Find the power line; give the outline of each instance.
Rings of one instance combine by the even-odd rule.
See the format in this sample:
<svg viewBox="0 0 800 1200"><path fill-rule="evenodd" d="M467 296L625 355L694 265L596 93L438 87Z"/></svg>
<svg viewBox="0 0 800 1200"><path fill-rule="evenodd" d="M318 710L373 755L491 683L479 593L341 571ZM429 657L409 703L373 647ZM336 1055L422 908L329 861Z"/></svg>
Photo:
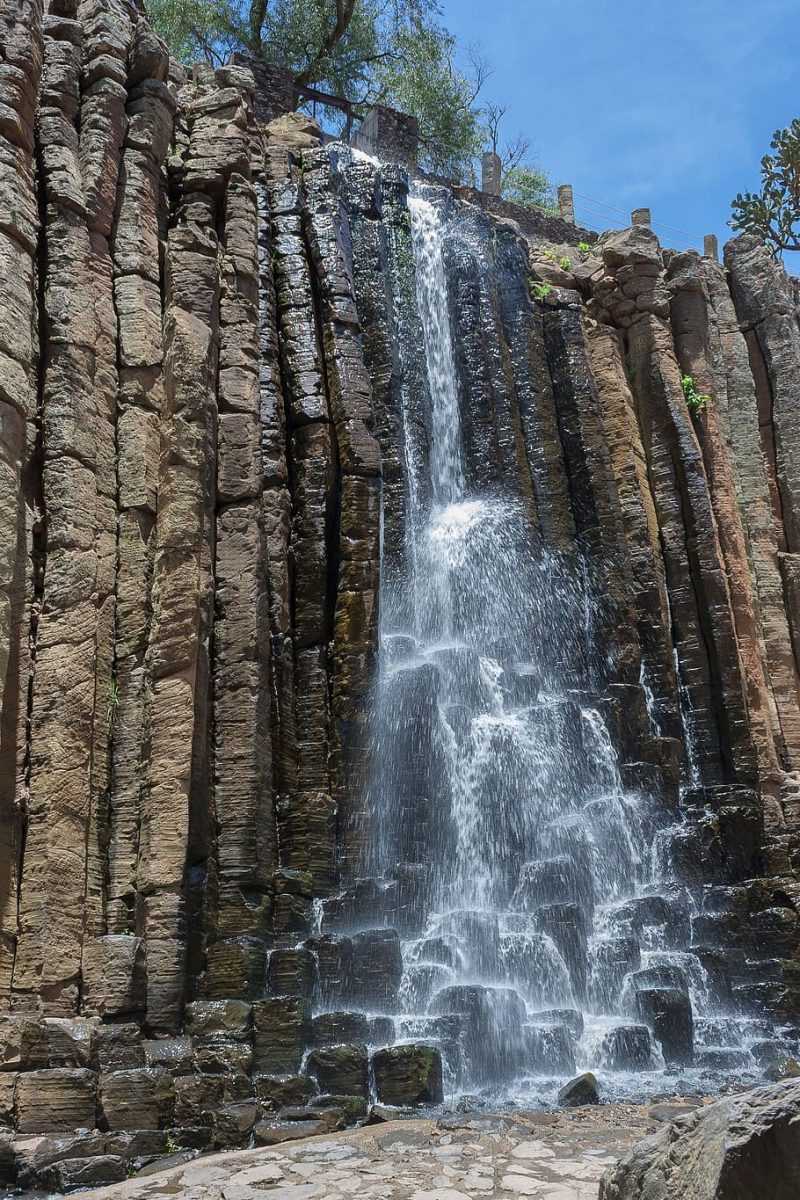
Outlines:
<svg viewBox="0 0 800 1200"><path fill-rule="evenodd" d="M600 210L605 210L624 217L628 221L630 217L629 213L616 206L603 201L599 201L573 190L573 195L584 202ZM686 230L656 219L651 223L672 233L676 233L693 241L702 242L704 235L694 234Z"/></svg>

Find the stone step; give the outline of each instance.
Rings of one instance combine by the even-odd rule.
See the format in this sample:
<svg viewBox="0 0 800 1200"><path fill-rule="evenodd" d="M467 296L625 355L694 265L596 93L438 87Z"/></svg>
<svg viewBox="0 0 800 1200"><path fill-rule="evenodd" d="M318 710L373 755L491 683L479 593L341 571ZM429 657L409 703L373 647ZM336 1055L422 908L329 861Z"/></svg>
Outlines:
<svg viewBox="0 0 800 1200"><path fill-rule="evenodd" d="M608 1031L603 1038L601 1052L603 1065L610 1071L641 1071L649 1069L652 1065L652 1048L650 1030L644 1025L620 1025Z"/></svg>

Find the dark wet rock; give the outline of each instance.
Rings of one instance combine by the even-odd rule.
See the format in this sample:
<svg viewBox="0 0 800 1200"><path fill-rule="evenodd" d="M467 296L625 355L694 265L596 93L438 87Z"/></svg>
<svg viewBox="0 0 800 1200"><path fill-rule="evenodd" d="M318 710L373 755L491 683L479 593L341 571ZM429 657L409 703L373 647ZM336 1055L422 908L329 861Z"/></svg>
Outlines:
<svg viewBox="0 0 800 1200"><path fill-rule="evenodd" d="M371 1017L368 1022L368 1030L366 1041L371 1045L379 1046L388 1045L394 1042L396 1035L395 1021L392 1017Z"/></svg>
<svg viewBox="0 0 800 1200"><path fill-rule="evenodd" d="M570 1075L575 1069L574 1039L571 1031L566 1025L552 1024L538 1025L527 1025L524 1030L528 1049L528 1065L535 1073L558 1075Z"/></svg>
<svg viewBox="0 0 800 1200"><path fill-rule="evenodd" d="M363 1043L369 1041L369 1021L365 1014L359 1012L335 1011L321 1014L313 1018L311 1023L312 1037L315 1044L320 1046L347 1042L358 1042Z"/></svg>
<svg viewBox="0 0 800 1200"><path fill-rule="evenodd" d="M694 1061L696 1066L716 1071L735 1072L752 1067L752 1062L747 1050L734 1047L712 1047L695 1051Z"/></svg>
<svg viewBox="0 0 800 1200"><path fill-rule="evenodd" d="M513 907L526 911L531 911L545 904L579 904L582 908L591 910L594 903L594 889L591 876L572 859L565 856L523 864L513 902Z"/></svg>
<svg viewBox="0 0 800 1200"><path fill-rule="evenodd" d="M523 1062L525 1039L523 1028L527 1016L525 1004L516 991L506 988L492 988L479 985L461 985L444 988L432 999L429 1010L432 1015L445 1014L462 1014L464 1019L463 1044L468 1066L476 1080L489 1081L507 1078L518 1072Z"/></svg>
<svg viewBox="0 0 800 1200"><path fill-rule="evenodd" d="M253 1066L255 1071L263 1074L295 1073L299 1069L304 1050L310 1040L310 1013L306 999L291 997L281 997L257 1001L253 1006L254 1039L253 1048Z"/></svg>
<svg viewBox="0 0 800 1200"><path fill-rule="evenodd" d="M602 1051L603 1059L609 1069L619 1071L637 1071L646 1070L651 1064L651 1042L650 1033L646 1026L619 1026L609 1031L603 1039Z"/></svg>
<svg viewBox="0 0 800 1200"><path fill-rule="evenodd" d="M404 1044L390 1047L379 1051L372 1056L371 1064L378 1098L381 1103L398 1106L409 1106L441 1103L443 1096L441 1054L434 1047L418 1044Z"/></svg>
<svg viewBox="0 0 800 1200"><path fill-rule="evenodd" d="M342 1095L331 1093L325 1093L314 1098L307 1108L317 1114L325 1114L329 1111L334 1112L336 1120L340 1121L345 1125L351 1125L364 1118L367 1112L368 1104L367 1098L361 1095Z"/></svg>
<svg viewBox="0 0 800 1200"><path fill-rule="evenodd" d="M800 1112L800 1082L793 1081L765 1087L700 1108L682 1117L678 1125L668 1125L639 1143L620 1162L607 1171L600 1184L600 1200L637 1200L644 1196L690 1196L699 1200L750 1200L754 1197L769 1196L771 1200L794 1200L800 1181L800 1144L795 1133Z"/></svg>
<svg viewBox="0 0 800 1200"><path fill-rule="evenodd" d="M667 1063L671 1065L688 1065L692 1062L694 1045L692 1010L688 997L683 991L667 988L655 988L637 992L636 1000L639 1016L652 1030Z"/></svg>
<svg viewBox="0 0 800 1200"><path fill-rule="evenodd" d="M254 1077L254 1092L257 1099L267 1108L276 1110L289 1106L301 1106L307 1103L317 1090L315 1082L306 1075L297 1075L277 1076L259 1075Z"/></svg>
<svg viewBox="0 0 800 1200"><path fill-rule="evenodd" d="M396 885L372 878L357 879L351 886L323 902L322 927L325 933L335 933L375 927L383 922L389 923L397 908L397 890Z"/></svg>
<svg viewBox="0 0 800 1200"><path fill-rule="evenodd" d="M535 1024L548 1024L563 1025L567 1027L571 1036L575 1041L579 1041L583 1035L584 1027L583 1013L576 1009L552 1009L538 1012L531 1014L531 1022Z"/></svg>
<svg viewBox="0 0 800 1200"><path fill-rule="evenodd" d="M81 1188L120 1183L125 1180L128 1174L128 1166L124 1158L110 1155L99 1155L88 1158L66 1158L41 1170L32 1182L34 1187L61 1192L67 1192Z"/></svg>
<svg viewBox="0 0 800 1200"><path fill-rule="evenodd" d="M286 995L301 996L310 1000L313 994L316 982L316 961L312 953L306 949L288 949L286 950L274 950L270 953L267 966L267 984L270 992L277 996Z"/></svg>
<svg viewBox="0 0 800 1200"><path fill-rule="evenodd" d="M366 1047L362 1044L345 1044L333 1046L316 1048L309 1053L305 1063L305 1069L316 1081L321 1091L345 1095L366 1095L368 1088L368 1061Z"/></svg>
<svg viewBox="0 0 800 1200"><path fill-rule="evenodd" d="M212 1142L213 1148L219 1150L237 1147L247 1143L259 1116L259 1106L254 1100L244 1100L239 1102L220 1106L212 1112L212 1125L213 1131Z"/></svg>
<svg viewBox="0 0 800 1200"><path fill-rule="evenodd" d="M186 1014L187 1031L196 1039L208 1039L221 1038L244 1039L250 1037L252 1030L252 1006L244 1001L230 1000L216 1001L197 1001L186 1006Z"/></svg>
<svg viewBox="0 0 800 1200"><path fill-rule="evenodd" d="M689 991L686 975L682 968L671 964L655 966L633 972L629 977L629 984L634 993L650 989L671 989L684 992L688 997Z"/></svg>
<svg viewBox="0 0 800 1200"><path fill-rule="evenodd" d="M567 966L577 999L586 995L587 979L587 920L583 909L579 905L565 903L544 905L538 908L535 915L539 928L552 939Z"/></svg>
<svg viewBox="0 0 800 1200"><path fill-rule="evenodd" d="M312 1118L305 1121L276 1121L266 1120L258 1122L253 1129L253 1138L255 1146L270 1146L320 1135L328 1131L324 1120Z"/></svg>
<svg viewBox="0 0 800 1200"><path fill-rule="evenodd" d="M565 1107L575 1107L599 1103L599 1092L596 1078L592 1073L587 1072L577 1076L564 1085L558 1092L558 1103Z"/></svg>
<svg viewBox="0 0 800 1200"><path fill-rule="evenodd" d="M403 964L399 936L396 930L382 929L372 929L355 935L352 939L352 960L350 982L353 997L366 1007L393 1011L397 1001L397 991L402 975Z"/></svg>

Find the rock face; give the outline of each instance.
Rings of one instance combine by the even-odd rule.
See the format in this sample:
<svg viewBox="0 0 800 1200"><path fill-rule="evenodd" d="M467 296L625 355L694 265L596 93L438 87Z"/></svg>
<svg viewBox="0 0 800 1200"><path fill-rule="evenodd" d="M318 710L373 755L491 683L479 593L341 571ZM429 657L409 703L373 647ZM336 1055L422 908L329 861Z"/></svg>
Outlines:
<svg viewBox="0 0 800 1200"><path fill-rule="evenodd" d="M673 1196L693 1200L748 1200L752 1197L769 1196L771 1200L792 1200L800 1187L800 1140L796 1137L800 1113L800 1081L788 1081L699 1108L636 1145L615 1167L610 1168L600 1183L600 1200L641 1200L644 1196L656 1200Z"/></svg>
<svg viewBox="0 0 800 1200"><path fill-rule="evenodd" d="M602 1005L640 970L639 934L658 927L668 953L693 949L718 999L750 1019L800 1020L800 446L797 417L800 347L795 290L763 248L746 236L728 244L725 263L664 251L646 227L606 234L586 252L563 222L516 226L448 191L441 201L481 251L475 259L451 246L443 265L452 297L468 486L510 496L532 544L585 571L591 586L598 654L574 650L574 689L602 711L625 781L653 798L669 893L622 903L594 971L585 921L598 899L561 842L507 883L520 911L538 910L526 952L536 978L558 958L558 999L519 996L503 974L520 945L468 912L406 973L400 939L418 930L432 885L424 847L449 844L434 714L447 699L428 665L398 672L399 742L384 755L397 824L392 877L365 880L371 707L379 605L387 613L408 570L410 487L427 487L405 455L404 429L430 451L431 417L404 169L322 145L314 123L294 116L261 123L279 97L255 97L253 75L241 64L187 73L171 60L132 0L21 0L0 15L0 265L6 298L0 309L0 1125L19 1134L74 1135L42 1166L44 1187L118 1178L130 1161L166 1148L229 1146L269 1113L267 1138L321 1120L309 1103L320 1091L365 1099L370 1069L381 1074L388 1103L435 1101L442 1084L426 1044L435 1039L453 1084L470 1055L488 1081L513 1073L519 1054L554 1072L574 1069L574 1005ZM633 996L628 1031L605 1046L609 1062L641 1068L652 1038L678 1062L693 1054L684 983L672 975ZM479 948L474 977L500 980L498 987L449 988L460 936ZM403 1033L395 1019L412 985L428 1024ZM552 713L571 752L581 741L576 703ZM500 685L519 699L538 686L530 674L509 668ZM686 407L681 374L712 399L701 413ZM543 238L574 238L556 269ZM527 1022L535 1008L560 1011L539 1027ZM604 828L603 796L590 796L598 830ZM691 919L682 889L699 897ZM475 667L450 655L450 671Z"/></svg>

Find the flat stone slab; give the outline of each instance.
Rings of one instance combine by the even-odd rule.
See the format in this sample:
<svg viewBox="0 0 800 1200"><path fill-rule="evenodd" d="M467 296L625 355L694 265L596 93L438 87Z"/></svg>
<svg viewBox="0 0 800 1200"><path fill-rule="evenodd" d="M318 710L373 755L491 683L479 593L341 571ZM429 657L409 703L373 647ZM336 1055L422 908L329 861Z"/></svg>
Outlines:
<svg viewBox="0 0 800 1200"><path fill-rule="evenodd" d="M395 1121L273 1147L239 1151L198 1158L159 1173L72 1195L83 1200L310 1200L512 1200L531 1196L543 1200L596 1200L600 1175L632 1145L658 1126L646 1106L616 1104L544 1114L535 1112L476 1114L431 1120Z"/></svg>

